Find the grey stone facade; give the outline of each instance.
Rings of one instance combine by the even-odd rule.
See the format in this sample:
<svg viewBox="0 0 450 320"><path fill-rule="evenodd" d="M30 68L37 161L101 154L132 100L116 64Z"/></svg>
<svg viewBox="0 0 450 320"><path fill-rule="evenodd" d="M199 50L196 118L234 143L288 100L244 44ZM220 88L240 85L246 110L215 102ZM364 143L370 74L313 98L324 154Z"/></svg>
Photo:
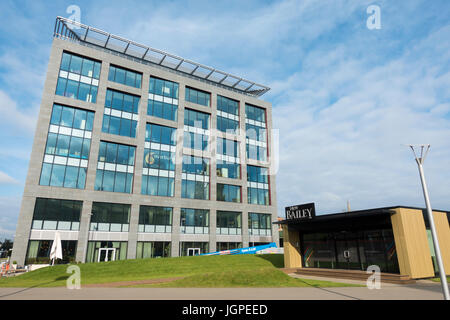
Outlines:
<svg viewBox="0 0 450 320"><path fill-rule="evenodd" d="M267 146L270 160L272 155L272 111L271 104L251 96L187 76L157 65L150 65L78 43L55 38L53 42L29 166L15 237L12 260L16 260L20 264L24 264L29 240L53 240L55 230L31 230L35 201L37 197L76 200L83 201L79 231L60 231L62 240L77 240L76 261L85 262L88 241L96 240L101 241L128 241L127 259L136 258L136 241L171 241L171 256L179 256L180 241L204 241L209 242L210 251L216 251L216 242L241 242L244 248L253 242L278 242L278 226L272 225L272 236L248 236L248 212L267 213L272 215L272 222L277 220L275 175L270 175L270 190L271 206L247 204L247 179L246 164L270 167L270 161L262 163L255 160L246 160L245 119L245 102L266 109L267 127L269 134ZM85 189L73 189L58 187L40 186L39 182L52 108L54 103L85 109L95 112ZM154 123L177 128L177 140L175 176L175 197L162 197L141 195L141 187L146 123ZM181 198L181 180L182 172L181 159L183 154L193 154L215 159L217 134L240 142L241 180L217 177L215 163L211 160L210 191L210 200L197 200ZM209 151L199 151L183 148L184 107L211 114L211 129L216 128L216 106L218 94L240 102L240 135L236 135L212 132ZM136 152L133 185L133 192L129 194L113 192L94 191L100 140L126 144L136 146ZM55 93L63 50L103 62L102 63L96 104L61 96ZM107 87L140 96L139 118L136 138L132 138L109 134L102 132L102 123ZM147 101L150 75L179 83L178 122L147 116ZM105 232L89 231L90 214L93 201L131 204L131 212L129 232ZM139 205L151 205L173 207L172 233L165 234L151 233L138 233ZM210 234L180 234L180 208L198 208L210 210ZM242 235L216 235L216 210L237 211L242 212ZM110 63L143 73L141 89L130 87L114 82L108 81L108 72ZM216 201L216 183L227 183L241 186L242 194L242 203L235 203ZM185 101L185 89L187 85L211 93L211 107L206 107Z"/></svg>

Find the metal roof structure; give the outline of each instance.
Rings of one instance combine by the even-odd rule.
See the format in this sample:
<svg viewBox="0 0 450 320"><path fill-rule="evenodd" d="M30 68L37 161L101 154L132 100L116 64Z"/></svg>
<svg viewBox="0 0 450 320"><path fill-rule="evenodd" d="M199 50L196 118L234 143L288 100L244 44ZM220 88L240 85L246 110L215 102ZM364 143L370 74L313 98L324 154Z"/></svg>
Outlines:
<svg viewBox="0 0 450 320"><path fill-rule="evenodd" d="M372 221L382 220L383 218L395 213L394 209L399 208L421 210L423 214L426 226L428 223L428 219L426 215L426 208L408 206L404 206L396 205L398 206L385 207L352 211L327 214L317 215L312 219L286 219L271 223L273 224L284 225L282 224L296 225L300 227L310 228L329 225L330 226L348 223L351 227L357 221L361 221L361 219L368 221ZM433 209L434 212L445 212L450 223L450 211L447 210Z"/></svg>
<svg viewBox="0 0 450 320"><path fill-rule="evenodd" d="M218 86L234 91L256 97L259 97L271 89L268 87L216 69L157 49L152 48L89 26L80 23L63 17L57 16L54 29L54 37L89 45L100 48L112 51L114 53L139 62L146 64L158 65L194 78Z"/></svg>

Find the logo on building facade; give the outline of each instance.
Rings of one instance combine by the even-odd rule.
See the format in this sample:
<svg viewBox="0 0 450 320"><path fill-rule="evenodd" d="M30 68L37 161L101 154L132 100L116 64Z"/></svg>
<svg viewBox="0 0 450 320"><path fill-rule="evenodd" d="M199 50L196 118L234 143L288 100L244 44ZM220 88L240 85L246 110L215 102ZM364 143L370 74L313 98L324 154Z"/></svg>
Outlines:
<svg viewBox="0 0 450 320"><path fill-rule="evenodd" d="M315 217L315 204L313 203L307 203L309 204L305 204L287 207L285 209L286 218L287 220L300 219L311 219Z"/></svg>

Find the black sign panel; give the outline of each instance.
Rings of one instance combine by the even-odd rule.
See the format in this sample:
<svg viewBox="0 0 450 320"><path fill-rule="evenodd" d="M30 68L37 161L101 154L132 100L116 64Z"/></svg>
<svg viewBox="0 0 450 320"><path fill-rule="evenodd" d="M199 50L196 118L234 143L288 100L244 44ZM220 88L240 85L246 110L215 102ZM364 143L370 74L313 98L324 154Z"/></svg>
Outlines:
<svg viewBox="0 0 450 320"><path fill-rule="evenodd" d="M313 203L307 203L309 204L305 204L287 207L285 209L286 218L287 220L300 219L313 219L315 216L315 204Z"/></svg>

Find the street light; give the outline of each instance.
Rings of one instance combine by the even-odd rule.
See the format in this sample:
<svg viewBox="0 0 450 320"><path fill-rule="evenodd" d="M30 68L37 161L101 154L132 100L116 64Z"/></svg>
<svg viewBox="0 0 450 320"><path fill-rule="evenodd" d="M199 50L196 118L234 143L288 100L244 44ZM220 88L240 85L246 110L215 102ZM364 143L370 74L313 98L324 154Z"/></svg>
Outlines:
<svg viewBox="0 0 450 320"><path fill-rule="evenodd" d="M436 231L430 202L425 178L423 168L423 164L430 148L429 144L425 145L409 145L413 152L415 157L416 162L418 166L422 187L427 209L427 213L431 231L436 257L437 262L439 270L440 277L443 290L444 300L450 300L448 285L441 254L440 248ZM415 147L420 148L420 156L416 152ZM424 148L426 149L424 154Z"/></svg>

